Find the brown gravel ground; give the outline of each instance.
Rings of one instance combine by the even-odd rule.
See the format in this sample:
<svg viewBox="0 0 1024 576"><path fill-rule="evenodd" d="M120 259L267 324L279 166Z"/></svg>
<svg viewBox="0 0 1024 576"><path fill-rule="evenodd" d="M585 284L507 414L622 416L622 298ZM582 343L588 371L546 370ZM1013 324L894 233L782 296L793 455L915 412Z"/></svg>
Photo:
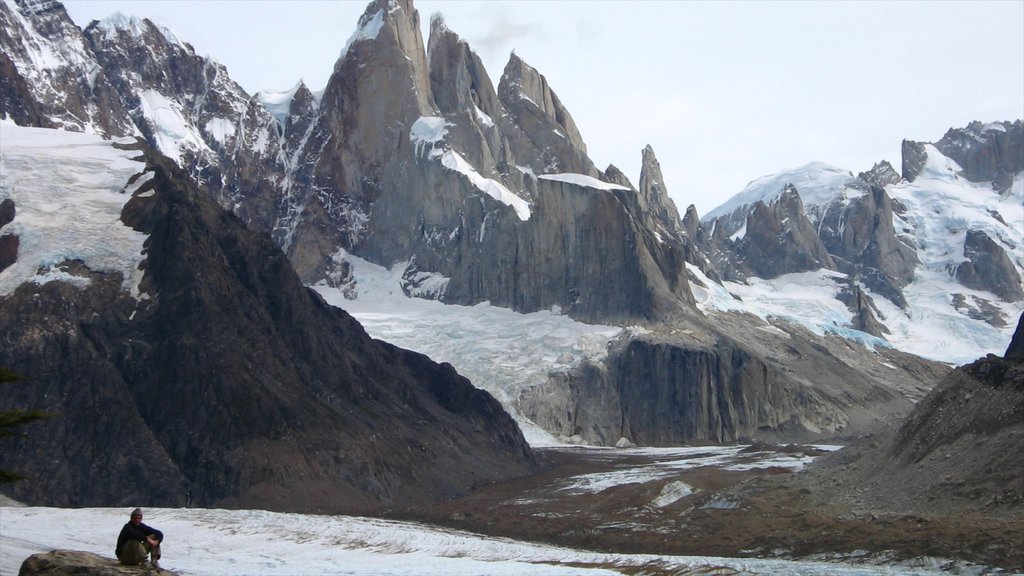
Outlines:
<svg viewBox="0 0 1024 576"><path fill-rule="evenodd" d="M567 479L578 475L649 464L657 457L605 450L549 448L536 450L545 468L534 476L482 487L470 495L430 507L390 511L391 517L423 521L484 534L605 552L734 557L842 559L885 563L925 557L949 559L1015 572L1024 570L1024 522L1019 518L974 514L923 517L903 514L855 513L845 504L810 497L812 491L799 485L791 471L779 468L732 471L709 466L674 472L668 478L620 485L594 493L571 493L561 489ZM652 504L667 483L681 481L694 488L694 493L662 508Z"/></svg>

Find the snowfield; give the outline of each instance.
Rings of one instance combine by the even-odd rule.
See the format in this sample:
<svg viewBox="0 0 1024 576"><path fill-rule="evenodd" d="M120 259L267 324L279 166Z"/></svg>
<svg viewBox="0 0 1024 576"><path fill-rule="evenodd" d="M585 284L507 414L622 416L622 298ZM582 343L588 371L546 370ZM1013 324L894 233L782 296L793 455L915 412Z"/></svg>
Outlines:
<svg viewBox="0 0 1024 576"><path fill-rule="evenodd" d="M395 575L438 576L601 575L622 574L621 569L651 567L675 571L700 570L716 566L723 573L823 576L884 575L927 575L943 573L937 560L923 560L920 566L879 566L832 562L600 553L491 537L421 524L361 517L303 515L250 510L146 508L145 522L165 533L161 566L182 576L289 576L350 575L383 576ZM27 556L59 548L91 552L113 560L113 549L121 526L126 522L129 508L87 508L77 509L0 506L0 574L14 576ZM674 496L665 494L666 503Z"/></svg>

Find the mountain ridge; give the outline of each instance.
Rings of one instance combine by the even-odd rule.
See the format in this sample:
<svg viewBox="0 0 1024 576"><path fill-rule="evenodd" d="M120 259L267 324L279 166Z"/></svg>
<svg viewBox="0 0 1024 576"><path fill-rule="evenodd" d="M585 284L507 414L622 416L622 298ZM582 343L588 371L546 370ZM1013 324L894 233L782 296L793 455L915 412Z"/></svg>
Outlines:
<svg viewBox="0 0 1024 576"><path fill-rule="evenodd" d="M860 175L833 170L843 182L842 198L828 209L805 201L799 187L790 185L750 214L739 213L750 239L726 232L718 223L702 224L694 209L679 219L652 147L645 148L639 190L612 165L603 172L594 167L578 129L546 77L513 54L496 88L468 44L436 18L425 46L412 1L371 2L337 61L331 81L320 99L298 84L284 117L283 105L273 114L230 82L226 71L170 44L168 59L182 62L180 79L158 58L132 62L123 44L103 44L106 35L92 34L113 78L151 77L148 81L121 84L151 142L159 148L160 125L150 124L142 103L167 100L160 110L175 112L213 155L179 156L188 173L255 230L271 232L304 282L356 294L355 256L398 272L401 292L461 305L489 303L522 313L552 311L585 321L639 326L660 335L695 323L701 330L677 330L660 372L682 371L693 354L733 358L736 341L755 341L754 360L787 372L777 353L732 326L747 322L747 334L779 330L804 346L825 348L822 358L843 356L846 347L857 346L863 362L878 362L874 347L905 346L922 336L916 323L946 339L951 330L933 330L945 320L963 329L974 347L988 346L1010 334L1006 322L1018 305L956 283L952 302L937 302L935 293L916 292L915 278L948 282L950 255L919 251L946 234L931 220L913 221L935 186L963 189L958 176L943 167L939 152L925 157L924 174L913 182L895 181L882 164ZM974 286L992 286L998 274L1012 287L1015 262L997 257L1014 239L1011 218L1000 217L1009 234L988 226L985 237L972 235L970 264L959 274ZM841 412L832 422L849 422L862 407L839 405L829 391L820 408L796 417L798 435L823 429L813 422L824 413ZM902 367L898 385L882 385L912 402L928 378ZM766 404L785 407L802 396L795 387L778 386ZM977 349L947 340L910 349L931 354ZM602 412L610 419L594 429L612 429L621 424L621 406L610 405ZM850 365L829 360L817 365L841 382ZM789 420L773 413L765 416L766 434L779 433ZM199 93L216 97L196 117L185 115ZM718 391L721 382L703 372L699 385ZM699 419L711 422L718 408L711 402ZM928 306L924 323L908 304ZM1000 220L979 207L986 226ZM886 377L873 369L867 379L875 382ZM742 319L720 322L718 313ZM795 379L814 380L802 372Z"/></svg>

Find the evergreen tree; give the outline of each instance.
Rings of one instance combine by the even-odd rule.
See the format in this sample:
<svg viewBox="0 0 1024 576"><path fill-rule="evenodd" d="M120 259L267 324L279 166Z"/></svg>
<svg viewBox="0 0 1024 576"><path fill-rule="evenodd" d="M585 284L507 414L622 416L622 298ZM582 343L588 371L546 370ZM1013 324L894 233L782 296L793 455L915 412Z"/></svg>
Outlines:
<svg viewBox="0 0 1024 576"><path fill-rule="evenodd" d="M38 410L13 410L9 411L0 411L0 438L15 436L24 436L26 435L13 429L33 421L54 416L54 414ZM21 377L4 367L0 367L0 385L2 385L21 380ZM24 477L9 471L0 469L0 483L7 483L23 479Z"/></svg>

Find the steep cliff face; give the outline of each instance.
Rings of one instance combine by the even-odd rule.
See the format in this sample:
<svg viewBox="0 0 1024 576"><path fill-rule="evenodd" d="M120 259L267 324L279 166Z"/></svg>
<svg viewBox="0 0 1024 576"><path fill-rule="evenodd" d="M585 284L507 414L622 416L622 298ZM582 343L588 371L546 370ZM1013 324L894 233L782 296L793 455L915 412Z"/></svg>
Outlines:
<svg viewBox="0 0 1024 576"><path fill-rule="evenodd" d="M327 512L433 500L467 492L477 484L529 472L534 460L517 426L492 396L475 388L450 366L369 338L356 321L302 285L282 252L269 238L249 231L238 218L216 206L192 186L187 176L166 159L150 156L145 175L122 211L121 220L145 236L145 263L138 296L125 289L123 273L93 269L79 260L58 264L67 281L22 284L0 299L0 363L25 377L24 383L0 401L0 409L27 405L61 414L5 448L1 463L35 478L7 488L16 500L47 505L119 505L146 500L154 505L233 506Z"/></svg>
<svg viewBox="0 0 1024 576"><path fill-rule="evenodd" d="M718 313L712 318L625 336L612 347L604 364L585 364L571 374L555 376L520 396L520 408L532 419L560 435L602 445L613 445L623 438L640 445L673 445L696 442L729 442L744 438L796 441L862 432L887 419L905 415L929 387L931 380L948 371L944 366L889 351L894 365L884 378L875 368L877 361L866 351L840 344L841 338L820 338L782 322L750 330L750 319ZM843 374L842 379L824 381L821 374Z"/></svg>

